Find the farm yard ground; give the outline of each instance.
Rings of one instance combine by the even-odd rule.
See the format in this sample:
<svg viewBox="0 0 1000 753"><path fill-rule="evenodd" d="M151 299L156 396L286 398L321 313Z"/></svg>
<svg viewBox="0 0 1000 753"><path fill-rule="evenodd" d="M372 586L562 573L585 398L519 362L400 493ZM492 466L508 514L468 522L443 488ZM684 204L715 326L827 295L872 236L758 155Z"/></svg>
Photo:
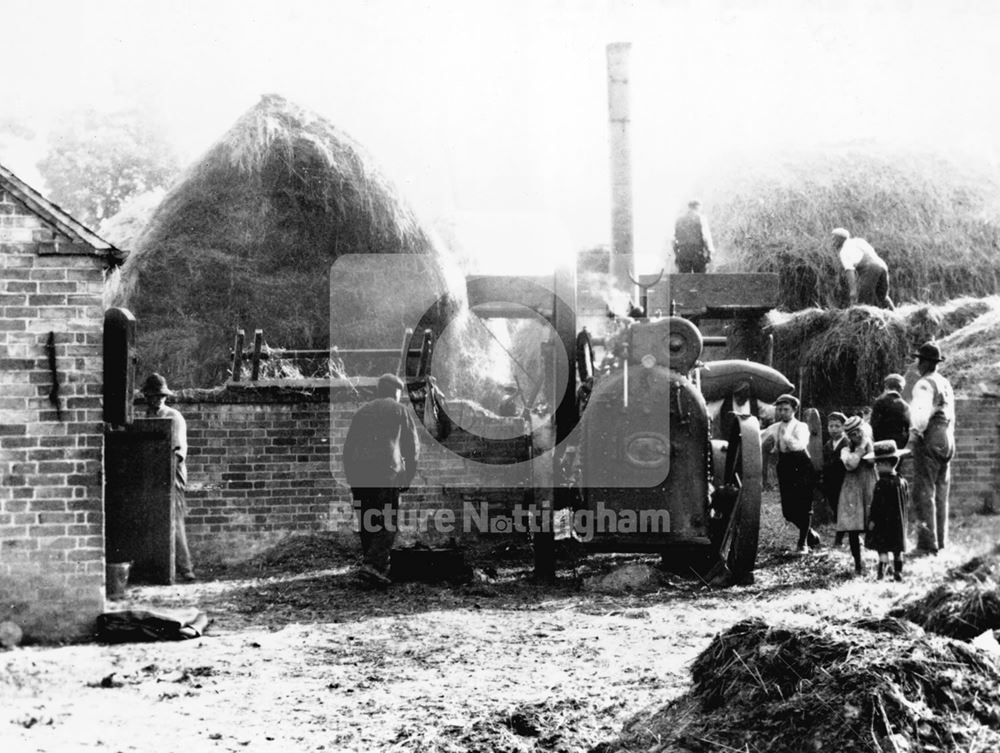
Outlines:
<svg viewBox="0 0 1000 753"><path fill-rule="evenodd" d="M843 618L884 614L899 598L923 593L942 579L947 569L991 548L1000 540L1000 517L973 515L954 520L952 548L938 557L909 561L903 584L853 578L849 552L828 547L802 559L787 554L794 532L782 523L775 494L766 493L757 582L750 586L710 592L696 580L666 575L659 590L644 594L602 594L580 588L581 579L633 562L655 563L657 558L641 555L602 555L572 561L555 586L533 585L523 550L509 551L495 561L496 577L464 586L400 585L383 595L358 590L349 573L355 554L321 537L300 537L244 563L205 572L201 583L172 587L134 587L121 605L198 606L214 619L204 637L186 642L23 648L0 654L0 741L9 753L80 751L585 751L619 733L624 722L642 709L680 695L690 686L689 665L715 634L745 617L779 618L797 615Z"/></svg>

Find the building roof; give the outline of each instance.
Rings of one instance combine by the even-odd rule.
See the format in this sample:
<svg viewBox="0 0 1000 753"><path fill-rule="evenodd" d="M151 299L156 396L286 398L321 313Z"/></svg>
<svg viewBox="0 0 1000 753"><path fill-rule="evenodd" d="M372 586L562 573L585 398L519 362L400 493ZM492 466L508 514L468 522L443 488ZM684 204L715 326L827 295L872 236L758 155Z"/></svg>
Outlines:
<svg viewBox="0 0 1000 753"><path fill-rule="evenodd" d="M120 265L128 255L127 251L119 249L103 239L73 217L63 209L48 199L0 163L0 190L4 190L60 233L68 238L70 243L68 248L57 249L57 252L91 254L103 257L113 265Z"/></svg>

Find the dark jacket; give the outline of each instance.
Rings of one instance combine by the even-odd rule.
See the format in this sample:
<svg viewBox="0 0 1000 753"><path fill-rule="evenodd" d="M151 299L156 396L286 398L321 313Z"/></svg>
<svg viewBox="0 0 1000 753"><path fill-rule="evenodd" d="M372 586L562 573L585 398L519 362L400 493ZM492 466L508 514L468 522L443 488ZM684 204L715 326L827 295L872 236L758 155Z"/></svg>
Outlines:
<svg viewBox="0 0 1000 753"><path fill-rule="evenodd" d="M360 408L353 418L343 446L343 463L347 481L356 496L359 489L368 488L395 488L404 490L409 487L416 473L419 454L419 440L416 424L406 407L392 398L378 398Z"/></svg>
<svg viewBox="0 0 1000 753"><path fill-rule="evenodd" d="M874 441L894 440L899 448L905 447L909 437L910 423L909 406L902 398L899 392L889 389L876 399L872 407L872 412L870 423L872 428Z"/></svg>

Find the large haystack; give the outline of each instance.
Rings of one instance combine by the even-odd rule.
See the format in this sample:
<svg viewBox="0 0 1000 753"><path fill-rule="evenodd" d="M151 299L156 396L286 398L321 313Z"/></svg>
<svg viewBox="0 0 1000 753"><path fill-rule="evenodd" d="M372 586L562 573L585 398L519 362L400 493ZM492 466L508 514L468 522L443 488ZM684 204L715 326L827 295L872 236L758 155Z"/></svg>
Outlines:
<svg viewBox="0 0 1000 753"><path fill-rule="evenodd" d="M923 154L853 149L815 153L790 152L777 155L759 155L752 161L732 161L704 188L720 257L731 271L779 273L781 280L781 307L791 312L817 306L825 308L846 305L838 261L829 244L831 228L842 227L869 240L891 268L891 294L895 301L939 302L964 295L983 296L1000 291L1000 184L979 169Z"/></svg>
<svg viewBox="0 0 1000 753"><path fill-rule="evenodd" d="M994 345L981 331L991 326L1000 330L1000 297L993 296L981 299L961 298L940 305L924 304L902 306L893 311L863 306L846 309L808 309L794 313L772 312L768 320L768 328L775 338L774 355L776 368L796 383L808 404L824 409L841 409L867 405L882 391L882 379L889 373L905 371L915 348L927 340L940 340L948 359L940 369L959 391L968 391L987 366L1000 360L1000 346ZM991 357L977 361L965 353L980 353L991 348L996 351Z"/></svg>
<svg viewBox="0 0 1000 753"><path fill-rule="evenodd" d="M962 642L926 635L919 627L891 618L840 625L820 624L770 625L758 619L744 620L715 638L692 666L693 689L664 707L641 713L627 724L619 740L598 747L604 753L632 751L665 752L767 751L777 753L836 750L845 753L940 751L982 752L1000 750L1000 668L992 656Z"/></svg>
<svg viewBox="0 0 1000 753"><path fill-rule="evenodd" d="M362 148L327 120L271 94L248 111L170 190L139 238L123 272L122 298L139 318L141 370L162 370L173 385L212 385L225 379L234 330L262 328L271 346L325 349L330 343L330 266L344 254L429 254L435 259L434 274L440 278L425 282L427 287L450 291L456 300L464 299L464 285L456 266L444 255ZM376 312L386 299L399 298L399 292L382 289L367 298L366 305ZM393 335L392 346L398 346L401 331Z"/></svg>

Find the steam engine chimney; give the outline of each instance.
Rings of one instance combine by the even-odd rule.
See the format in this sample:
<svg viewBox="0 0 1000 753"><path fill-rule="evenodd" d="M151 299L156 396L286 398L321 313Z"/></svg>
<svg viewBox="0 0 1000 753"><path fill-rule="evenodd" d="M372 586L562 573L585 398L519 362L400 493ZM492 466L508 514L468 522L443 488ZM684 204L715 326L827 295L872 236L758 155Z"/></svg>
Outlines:
<svg viewBox="0 0 1000 753"><path fill-rule="evenodd" d="M612 218L611 282L616 289L628 291L634 302L638 302L629 275L634 275L633 246L633 226L630 143L629 63L631 44L626 42L607 44L607 65L611 168Z"/></svg>

